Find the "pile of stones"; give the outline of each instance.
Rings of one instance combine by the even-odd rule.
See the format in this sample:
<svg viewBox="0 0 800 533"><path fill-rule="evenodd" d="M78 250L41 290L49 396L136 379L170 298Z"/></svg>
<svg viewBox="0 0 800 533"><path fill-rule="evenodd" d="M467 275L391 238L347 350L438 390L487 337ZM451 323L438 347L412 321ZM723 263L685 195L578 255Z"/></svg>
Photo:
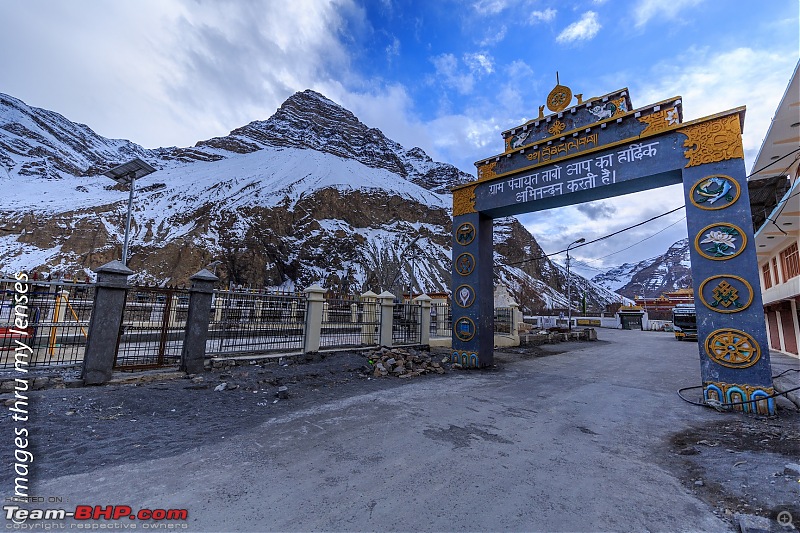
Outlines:
<svg viewBox="0 0 800 533"><path fill-rule="evenodd" d="M365 373L369 373L374 377L389 377L410 378L430 373L445 374L445 369L441 363L432 360L431 356L420 352L412 348L405 349L401 348L380 348L382 349L367 352L368 361L364 368Z"/></svg>

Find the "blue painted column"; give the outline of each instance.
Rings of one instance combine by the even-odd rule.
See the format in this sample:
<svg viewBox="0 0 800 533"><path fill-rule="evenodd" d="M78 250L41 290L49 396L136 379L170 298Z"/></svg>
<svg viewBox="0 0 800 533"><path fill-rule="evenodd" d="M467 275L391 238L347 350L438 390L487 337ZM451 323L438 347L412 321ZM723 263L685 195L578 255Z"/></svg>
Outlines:
<svg viewBox="0 0 800 533"><path fill-rule="evenodd" d="M453 226L452 317L452 349L451 360L467 367L485 367L493 365L493 315L494 311L493 292L493 226L491 217L474 212L454 216Z"/></svg>
<svg viewBox="0 0 800 533"><path fill-rule="evenodd" d="M774 393L758 270L744 160L740 157L706 163L699 157L690 159L688 166L682 170L698 329L698 340L704 396L707 401L726 403L750 402L730 407L736 410L766 414L775 414L775 400L766 398ZM740 137L731 146L742 150Z"/></svg>

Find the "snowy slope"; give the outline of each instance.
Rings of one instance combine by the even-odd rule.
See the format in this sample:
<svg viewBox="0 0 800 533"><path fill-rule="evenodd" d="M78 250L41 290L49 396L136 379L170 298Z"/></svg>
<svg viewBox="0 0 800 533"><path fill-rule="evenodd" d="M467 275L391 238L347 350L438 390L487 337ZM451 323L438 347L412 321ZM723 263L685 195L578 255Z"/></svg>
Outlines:
<svg viewBox="0 0 800 533"><path fill-rule="evenodd" d="M31 107L12 97L0 94L0 180L9 184L0 200L0 271L37 269L55 274L90 274L92 269L120 256L128 192L101 175L108 168L139 156L158 170L138 182L133 214L130 265L138 281L181 283L202 267L215 263L222 282L300 288L316 283L348 293L365 289L403 291L413 282L415 290L440 291L449 289L451 252L450 188L472 178L451 165L434 161L420 148L407 149L359 121L352 113L312 90L292 95L274 115L191 147L145 149L129 141L106 139L56 113ZM564 273L547 260L518 267L498 266L498 277L518 289L517 299L563 306ZM496 259L501 266L542 252L535 240L515 219L496 221ZM614 298L601 289L587 285L592 300L599 305Z"/></svg>
<svg viewBox="0 0 800 533"><path fill-rule="evenodd" d="M626 263L592 278L593 282L608 289L628 297L645 294L654 297L668 291L692 287L690 255L688 239L683 239L672 244L665 253L659 256L641 261L635 264Z"/></svg>

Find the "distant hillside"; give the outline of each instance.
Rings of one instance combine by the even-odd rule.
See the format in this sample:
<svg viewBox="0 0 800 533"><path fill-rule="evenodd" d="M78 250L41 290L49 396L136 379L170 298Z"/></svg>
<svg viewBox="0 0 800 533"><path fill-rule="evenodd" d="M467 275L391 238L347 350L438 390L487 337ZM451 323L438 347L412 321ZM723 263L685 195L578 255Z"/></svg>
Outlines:
<svg viewBox="0 0 800 533"><path fill-rule="evenodd" d="M637 295L657 296L664 292L672 291L678 289L692 287L690 255L688 239L683 239L671 245L665 253L655 258L644 260L636 264L626 263L591 278L594 283L627 297L632 298Z"/></svg>
<svg viewBox="0 0 800 533"><path fill-rule="evenodd" d="M0 200L0 269L7 273L22 269L69 275L91 275L91 270L120 256L128 193L102 175L105 170L138 156L158 171L138 181L133 215L130 266L136 273L134 280L162 283L185 283L194 272L213 263L223 283L300 289L316 283L338 291L390 290L400 294L414 281L414 291L446 291L450 287L452 187L474 178L451 165L433 161L421 148L406 148L359 121L355 114L309 89L290 96L272 117L233 130L229 135L198 142L194 147L145 149L129 141L106 139L52 111L30 107L18 99L0 93L0 178L9 184ZM497 267L496 274L524 304L566 305L564 272L547 260L516 267ZM543 253L534 239L515 218L495 221L497 263L507 263ZM588 304L601 307L614 296L586 281Z"/></svg>

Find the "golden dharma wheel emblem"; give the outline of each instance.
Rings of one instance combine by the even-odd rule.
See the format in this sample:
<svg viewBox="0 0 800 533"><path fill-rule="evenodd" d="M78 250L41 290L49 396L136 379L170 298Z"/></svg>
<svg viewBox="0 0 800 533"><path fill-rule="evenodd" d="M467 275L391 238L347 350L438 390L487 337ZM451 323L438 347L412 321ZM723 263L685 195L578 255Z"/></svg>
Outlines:
<svg viewBox="0 0 800 533"><path fill-rule="evenodd" d="M761 354L759 345L751 336L741 330L731 329L720 329L712 332L707 338L705 342L706 353L718 364L731 368L746 368L755 364L759 359Z"/></svg>
<svg viewBox="0 0 800 533"><path fill-rule="evenodd" d="M567 108L572 99L572 92L568 87L558 84L557 84L549 94L546 101L548 109L554 112L558 112Z"/></svg>

